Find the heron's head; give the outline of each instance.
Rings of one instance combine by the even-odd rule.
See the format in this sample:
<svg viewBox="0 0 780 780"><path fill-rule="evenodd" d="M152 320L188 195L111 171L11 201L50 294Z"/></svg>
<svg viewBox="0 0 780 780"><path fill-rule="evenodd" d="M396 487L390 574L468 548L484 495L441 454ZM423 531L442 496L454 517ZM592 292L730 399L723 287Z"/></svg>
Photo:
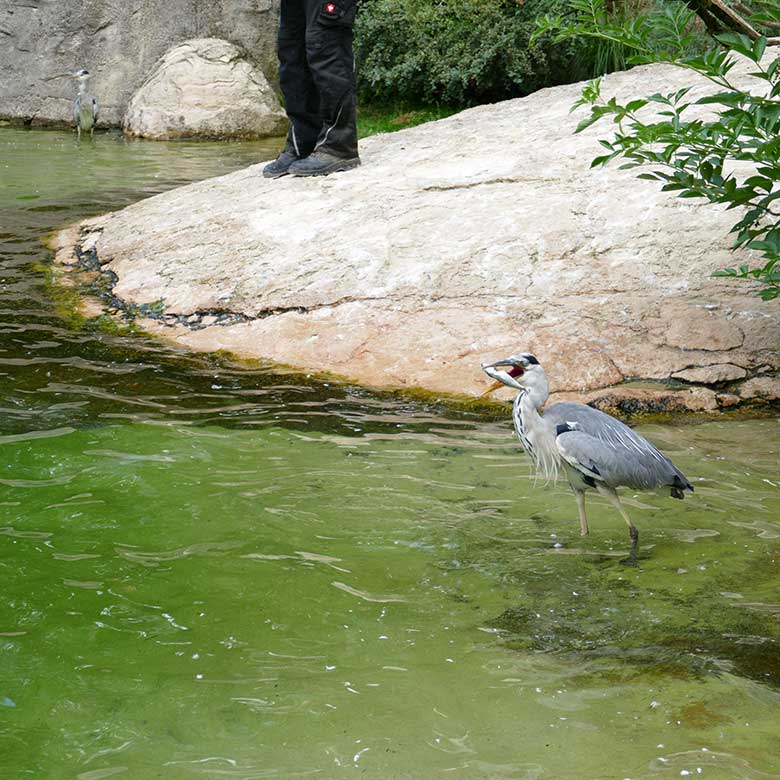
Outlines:
<svg viewBox="0 0 780 780"><path fill-rule="evenodd" d="M81 82L87 81L90 77L89 71L85 69L81 69L72 74L72 77L76 79Z"/></svg>
<svg viewBox="0 0 780 780"><path fill-rule="evenodd" d="M531 353L518 353L507 358L488 364L483 364L482 367L486 374L496 381L481 395L487 395L491 393L505 385L518 390L525 390L546 394L548 389L547 378L538 360Z"/></svg>

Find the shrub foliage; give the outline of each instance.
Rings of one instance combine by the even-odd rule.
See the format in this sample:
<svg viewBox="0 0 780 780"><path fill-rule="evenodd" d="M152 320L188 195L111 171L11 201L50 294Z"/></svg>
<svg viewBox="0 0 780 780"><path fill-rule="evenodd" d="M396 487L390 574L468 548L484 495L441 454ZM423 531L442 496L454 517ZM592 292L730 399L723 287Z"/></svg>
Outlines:
<svg viewBox="0 0 780 780"><path fill-rule="evenodd" d="M355 48L361 98L374 103L437 103L469 105L524 95L544 86L580 80L591 74L585 56L589 43L575 40L553 46L551 36L541 36L531 43L536 17L566 6L565 0L362 0L355 30Z"/></svg>

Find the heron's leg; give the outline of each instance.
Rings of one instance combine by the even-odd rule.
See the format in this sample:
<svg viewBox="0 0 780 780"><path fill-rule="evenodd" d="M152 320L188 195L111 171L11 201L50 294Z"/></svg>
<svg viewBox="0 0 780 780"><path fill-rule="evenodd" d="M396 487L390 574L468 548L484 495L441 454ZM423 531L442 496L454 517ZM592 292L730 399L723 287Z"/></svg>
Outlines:
<svg viewBox="0 0 780 780"><path fill-rule="evenodd" d="M588 523L585 510L585 496L584 491L574 490L575 497L577 502L578 509L581 528L581 536L585 536L588 535L589 531Z"/></svg>
<svg viewBox="0 0 780 780"><path fill-rule="evenodd" d="M638 531L631 521L626 512L615 491L603 485L597 483L596 487L600 494L606 498L621 515L629 527L629 533L631 541L631 550L635 553L638 543Z"/></svg>

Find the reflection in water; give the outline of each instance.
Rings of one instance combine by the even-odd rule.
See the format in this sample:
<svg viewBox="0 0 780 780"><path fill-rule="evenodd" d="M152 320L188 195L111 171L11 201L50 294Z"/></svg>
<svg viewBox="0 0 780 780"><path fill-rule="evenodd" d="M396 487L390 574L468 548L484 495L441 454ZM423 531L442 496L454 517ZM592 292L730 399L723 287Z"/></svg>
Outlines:
<svg viewBox="0 0 780 780"><path fill-rule="evenodd" d="M2 130L3 165L0 312L0 574L3 584L0 600L0 763L8 777L256 778L333 777L356 772L371 778L713 778L719 780L779 778L777 721L780 692L778 420L643 428L694 480L696 496L679 507L646 494L632 501L644 542L639 567L626 569L623 522L595 500L590 538L581 541L566 486L549 491L536 484L513 442L508 423L438 413L430 407L170 349L143 337L72 328L38 264L46 260L38 238L60 222L113 208L163 188L273 156L259 145L127 144L110 134L78 148L66 134Z"/></svg>

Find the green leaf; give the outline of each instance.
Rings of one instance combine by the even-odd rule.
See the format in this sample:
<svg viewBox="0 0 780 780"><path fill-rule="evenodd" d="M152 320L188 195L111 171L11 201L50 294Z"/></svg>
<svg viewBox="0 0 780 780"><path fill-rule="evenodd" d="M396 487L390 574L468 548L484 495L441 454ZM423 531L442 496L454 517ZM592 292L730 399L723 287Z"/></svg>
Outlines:
<svg viewBox="0 0 780 780"><path fill-rule="evenodd" d="M745 98L744 94L737 91L732 90L730 91L720 92L713 95L707 95L694 102L698 105L717 104L737 106L741 105Z"/></svg>
<svg viewBox="0 0 780 780"><path fill-rule="evenodd" d="M767 39L762 36L754 41L752 49L754 61L759 62L762 58L766 50L767 44Z"/></svg>
<svg viewBox="0 0 780 780"><path fill-rule="evenodd" d="M745 185L754 189L762 189L767 192L771 191L774 184L772 180L761 176L752 176L745 180Z"/></svg>
<svg viewBox="0 0 780 780"><path fill-rule="evenodd" d="M579 133L586 129L601 119L601 115L594 112L591 115L591 116L581 121L577 126L574 133Z"/></svg>
<svg viewBox="0 0 780 780"><path fill-rule="evenodd" d="M592 160L590 167L593 168L604 165L615 157L615 153L611 155L606 155L597 157Z"/></svg>
<svg viewBox="0 0 780 780"><path fill-rule="evenodd" d="M723 44L727 47L747 57L755 62L758 61L755 55L753 43L747 35L740 33L732 32L728 32L714 36L716 40Z"/></svg>
<svg viewBox="0 0 780 780"><path fill-rule="evenodd" d="M626 106L624 110L628 113L633 113L647 105L648 100L644 99L638 99L629 102Z"/></svg>

